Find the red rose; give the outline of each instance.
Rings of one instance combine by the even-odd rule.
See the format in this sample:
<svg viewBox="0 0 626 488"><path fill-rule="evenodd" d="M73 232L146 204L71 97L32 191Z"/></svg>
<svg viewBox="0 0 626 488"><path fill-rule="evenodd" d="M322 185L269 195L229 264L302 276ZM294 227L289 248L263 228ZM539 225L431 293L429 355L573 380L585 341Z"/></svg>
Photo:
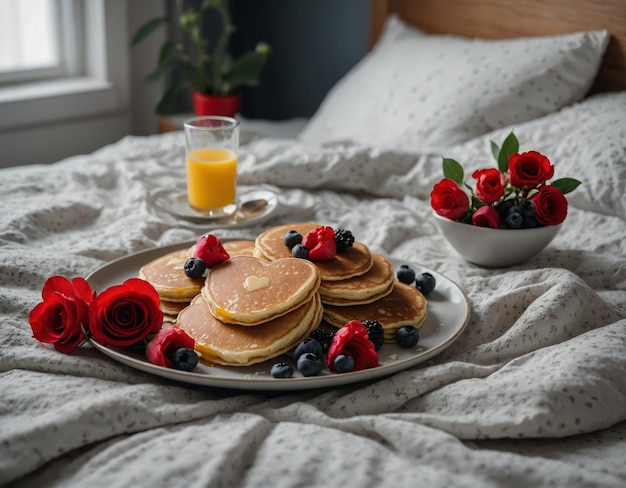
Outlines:
<svg viewBox="0 0 626 488"><path fill-rule="evenodd" d="M472 224L476 226L485 227L497 229L499 226L500 217L498 211L494 207L488 206L482 206L473 213L472 218Z"/></svg>
<svg viewBox="0 0 626 488"><path fill-rule="evenodd" d="M160 302L159 295L151 284L138 278L130 278L121 285L111 286L96 297L91 304L89 312L89 325L91 334L98 343L117 347L128 347L159 331L163 321L163 312L159 309Z"/></svg>
<svg viewBox="0 0 626 488"><path fill-rule="evenodd" d="M476 185L476 194L482 202L489 205L495 202L504 195L505 187L505 179L503 174L498 170L494 168L479 170L474 171L472 177L477 180Z"/></svg>
<svg viewBox="0 0 626 488"><path fill-rule="evenodd" d="M377 367L379 363L378 356L373 343L369 338L367 330L361 322L356 320L352 320L346 324L335 333L327 354L327 365L332 372L336 371L334 363L337 356L343 354L351 356L354 361L353 371L363 370L369 368Z"/></svg>
<svg viewBox="0 0 626 488"><path fill-rule="evenodd" d="M146 356L150 362L157 365L171 368L173 365L172 359L176 351L181 348L186 348L193 349L195 346L195 340L191 337L183 330L176 326L170 325L162 329L151 339L146 348Z"/></svg>
<svg viewBox="0 0 626 488"><path fill-rule="evenodd" d="M563 222L567 216L568 203L566 198L561 191L550 185L546 185L541 187L538 192L528 199L535 205L535 217L538 223L542 225L557 225Z"/></svg>
<svg viewBox="0 0 626 488"><path fill-rule="evenodd" d="M553 177L554 171L554 167L547 157L535 151L530 151L520 154L516 153L510 156L508 164L508 176L512 185L518 188L526 187L530 189L534 188Z"/></svg>
<svg viewBox="0 0 626 488"><path fill-rule="evenodd" d="M220 240L214 234L209 234L202 236L198 241L193 256L202 260L207 267L212 267L229 259L230 257L226 250L224 248Z"/></svg>
<svg viewBox="0 0 626 488"><path fill-rule="evenodd" d="M29 315L29 320L33 333L33 337L43 343L51 343L57 351L64 353L70 353L80 345L85 338L82 327L88 327L89 311L89 305L93 297L93 292L85 279L76 277L71 281L61 276L52 276L45 282L42 292L43 301L35 306Z"/></svg>
<svg viewBox="0 0 626 488"><path fill-rule="evenodd" d="M332 259L336 254L336 243L334 231L332 227L325 226L321 226L310 231L303 237L302 244L309 252L310 259L320 261Z"/></svg>
<svg viewBox="0 0 626 488"><path fill-rule="evenodd" d="M467 213L469 205L469 199L466 193L451 179L445 178L433 187L431 194L431 205L437 214L452 220L458 220Z"/></svg>

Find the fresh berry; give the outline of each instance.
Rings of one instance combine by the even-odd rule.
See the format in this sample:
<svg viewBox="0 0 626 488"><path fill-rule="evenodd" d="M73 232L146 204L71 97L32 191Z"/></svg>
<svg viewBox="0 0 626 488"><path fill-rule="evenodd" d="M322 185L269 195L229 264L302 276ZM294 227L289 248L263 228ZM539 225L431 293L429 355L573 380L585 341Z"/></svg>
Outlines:
<svg viewBox="0 0 626 488"><path fill-rule="evenodd" d="M305 259L309 260L309 253L308 249L301 244L296 244L292 249L292 256L296 258Z"/></svg>
<svg viewBox="0 0 626 488"><path fill-rule="evenodd" d="M198 356L194 349L188 348L180 348L175 351L174 356L172 363L175 369L186 371L191 371L197 366L198 362Z"/></svg>
<svg viewBox="0 0 626 488"><path fill-rule="evenodd" d="M369 368L375 367L379 365L379 358L373 343L369 339L367 330L363 324L357 320L351 320L335 332L335 334L327 355L326 362L330 371L335 371L334 361L336 357L342 354L348 354L354 359L354 371L358 371Z"/></svg>
<svg viewBox="0 0 626 488"><path fill-rule="evenodd" d="M419 338L419 330L413 326L403 326L398 329L396 333L396 341L401 347L408 348L413 347L418 344Z"/></svg>
<svg viewBox="0 0 626 488"><path fill-rule="evenodd" d="M337 252L345 252L353 246L355 239L351 231L339 228L334 231Z"/></svg>
<svg viewBox="0 0 626 488"><path fill-rule="evenodd" d="M374 345L376 350L379 350L384 344L384 331L382 325L378 321L374 320L365 320L361 323L366 327L368 334L369 339Z"/></svg>
<svg viewBox="0 0 626 488"><path fill-rule="evenodd" d="M319 358L323 358L323 353L321 344L316 340L309 337L300 342L295 348L293 354L293 358L297 361L301 355L308 353L314 354Z"/></svg>
<svg viewBox="0 0 626 488"><path fill-rule="evenodd" d="M418 290L425 296L432 292L436 286L436 279L431 273L425 272L416 277L415 281L415 285Z"/></svg>
<svg viewBox="0 0 626 488"><path fill-rule="evenodd" d="M291 250L296 244L301 244L303 237L301 234L294 230L290 230L284 235L283 240L284 244Z"/></svg>
<svg viewBox="0 0 626 488"><path fill-rule="evenodd" d="M297 363L298 370L306 377L318 375L321 371L323 367L323 363L321 359L313 353L308 352L303 354L298 358Z"/></svg>
<svg viewBox="0 0 626 488"><path fill-rule="evenodd" d="M514 212L510 212L504 220L504 224L507 229L517 229L521 227L524 219L521 213Z"/></svg>
<svg viewBox="0 0 626 488"><path fill-rule="evenodd" d="M534 217L536 212L536 208L535 205L532 201L528 200L522 204L522 208L523 214L527 217Z"/></svg>
<svg viewBox="0 0 626 488"><path fill-rule="evenodd" d="M416 279L416 274L414 270L409 266L404 263L397 268L396 272L396 276L399 281L406 284L410 284Z"/></svg>
<svg viewBox="0 0 626 488"><path fill-rule="evenodd" d="M310 259L320 261L330 260L334 258L336 254L336 245L334 231L331 227L326 226L322 226L309 231L303 238L302 245L308 249Z"/></svg>
<svg viewBox="0 0 626 488"><path fill-rule="evenodd" d="M354 361L352 357L348 355L341 354L335 358L334 363L335 369L337 373L346 373L352 371L354 367Z"/></svg>
<svg viewBox="0 0 626 488"><path fill-rule="evenodd" d="M279 362L272 365L270 372L271 376L275 378L291 378L293 375L293 370L292 366L287 363Z"/></svg>
<svg viewBox="0 0 626 488"><path fill-rule="evenodd" d="M202 259L194 257L187 259L184 265L184 271L186 276L190 278L200 278L204 273L206 269L206 266Z"/></svg>
<svg viewBox="0 0 626 488"><path fill-rule="evenodd" d="M219 238L212 234L205 234L197 241L193 256L193 257L200 258L204 263L206 267L210 268L231 258L224 248Z"/></svg>
<svg viewBox="0 0 626 488"><path fill-rule="evenodd" d="M525 216L523 219L522 228L535 228L539 226L539 225L535 217Z"/></svg>
<svg viewBox="0 0 626 488"><path fill-rule="evenodd" d="M320 327L318 327L311 332L310 337L320 343L323 353L327 353L331 343L334 336L334 332Z"/></svg>
<svg viewBox="0 0 626 488"><path fill-rule="evenodd" d="M507 216L508 212L513 205L513 202L510 200L504 200L496 206L496 209L500 216L502 220Z"/></svg>

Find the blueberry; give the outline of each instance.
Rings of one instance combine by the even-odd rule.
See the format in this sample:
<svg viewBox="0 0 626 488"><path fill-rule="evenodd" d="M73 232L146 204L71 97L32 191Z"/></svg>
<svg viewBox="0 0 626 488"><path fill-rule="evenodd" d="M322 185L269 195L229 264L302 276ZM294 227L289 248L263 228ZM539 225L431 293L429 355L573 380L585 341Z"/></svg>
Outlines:
<svg viewBox="0 0 626 488"><path fill-rule="evenodd" d="M297 363L298 370L306 377L318 375L321 371L323 367L323 363L321 359L313 353L308 352L303 354L298 358Z"/></svg>
<svg viewBox="0 0 626 488"><path fill-rule="evenodd" d="M533 202L527 200L522 204L522 208L523 214L527 217L534 217L536 212L536 208Z"/></svg>
<svg viewBox="0 0 626 488"><path fill-rule="evenodd" d="M307 353L311 353L315 355L319 358L323 357L323 353L322 346L317 340L309 337L300 342L294 349L293 358L297 361L301 355Z"/></svg>
<svg viewBox="0 0 626 488"><path fill-rule="evenodd" d="M185 262L184 267L184 271L186 276L190 278L200 278L204 273L206 269L205 263L199 258L193 257L195 258L190 258Z"/></svg>
<svg viewBox="0 0 626 488"><path fill-rule="evenodd" d="M307 259L309 259L309 253L308 249L301 244L296 244L292 249L292 256L296 258Z"/></svg>
<svg viewBox="0 0 626 488"><path fill-rule="evenodd" d="M334 365L337 373L346 373L352 371L354 367L354 361L352 357L348 355L342 355L337 356L334 361Z"/></svg>
<svg viewBox="0 0 626 488"><path fill-rule="evenodd" d="M436 280L431 273L425 272L416 277L415 281L415 285L418 290L425 296L432 292L436 286Z"/></svg>
<svg viewBox="0 0 626 488"><path fill-rule="evenodd" d="M509 209L506 215L508 215L507 216L515 213L518 214L522 215L523 213L523 212L522 208L518 205L512 205Z"/></svg>
<svg viewBox="0 0 626 488"><path fill-rule="evenodd" d="M499 203L496 207L501 219L504 219L508 213L508 212L513 205L513 202L510 200L504 200L503 202Z"/></svg>
<svg viewBox="0 0 626 488"><path fill-rule="evenodd" d="M508 214L504 220L504 224L507 229L517 229L521 227L523 223L524 218L521 213L514 212Z"/></svg>
<svg viewBox="0 0 626 488"><path fill-rule="evenodd" d="M301 244L303 237L301 234L294 230L288 230L283 237L283 241L286 246L291 249L297 244Z"/></svg>
<svg viewBox="0 0 626 488"><path fill-rule="evenodd" d="M539 226L539 225L535 217L527 216L523 217L523 222L521 228L535 228Z"/></svg>
<svg viewBox="0 0 626 488"><path fill-rule="evenodd" d="M396 341L401 347L408 348L413 347L418 344L419 338L419 330L413 326L403 326L397 330L396 335Z"/></svg>
<svg viewBox="0 0 626 488"><path fill-rule="evenodd" d="M194 369L198 363L198 356L194 349L188 348L180 348L175 351L173 361L173 365L175 369L186 371L190 371Z"/></svg>
<svg viewBox="0 0 626 488"><path fill-rule="evenodd" d="M270 372L271 376L275 378L291 378L293 375L293 370L292 366L287 363L279 362L272 365Z"/></svg>
<svg viewBox="0 0 626 488"><path fill-rule="evenodd" d="M414 270L407 265L403 264L398 267L396 271L396 276L399 281L406 284L410 284L416 279L416 274Z"/></svg>

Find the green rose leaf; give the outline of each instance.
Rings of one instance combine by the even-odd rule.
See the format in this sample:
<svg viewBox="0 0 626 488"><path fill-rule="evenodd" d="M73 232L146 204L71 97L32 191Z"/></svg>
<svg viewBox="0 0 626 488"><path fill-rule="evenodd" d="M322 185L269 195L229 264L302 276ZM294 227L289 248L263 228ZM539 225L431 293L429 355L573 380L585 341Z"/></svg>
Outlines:
<svg viewBox="0 0 626 488"><path fill-rule="evenodd" d="M502 173L506 173L508 169L508 162L511 155L517 153L519 149L519 143L515 135L511 132L504 141L498 155L498 168Z"/></svg>
<svg viewBox="0 0 626 488"><path fill-rule="evenodd" d="M464 171L461 165L456 160L449 158L443 158L443 162L442 164L444 177L448 178L454 181L460 185L463 183L464 175Z"/></svg>
<svg viewBox="0 0 626 488"><path fill-rule="evenodd" d="M497 162L499 159L500 148L499 147L494 141L490 141L491 145L491 150L494 157Z"/></svg>
<svg viewBox="0 0 626 488"><path fill-rule="evenodd" d="M581 183L580 181L573 178L562 178L556 180L552 182L552 186L553 186L564 194L566 194L576 189Z"/></svg>

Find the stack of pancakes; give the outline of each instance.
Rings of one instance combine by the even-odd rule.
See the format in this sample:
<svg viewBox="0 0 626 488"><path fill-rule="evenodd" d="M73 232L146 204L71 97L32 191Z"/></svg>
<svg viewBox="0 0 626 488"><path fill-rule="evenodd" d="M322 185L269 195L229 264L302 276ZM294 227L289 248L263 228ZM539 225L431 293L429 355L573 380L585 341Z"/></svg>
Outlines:
<svg viewBox="0 0 626 488"><path fill-rule="evenodd" d="M240 255L210 269L207 275L200 294L184 309L178 314L177 324L196 340L196 350L205 361L221 365L240 366L262 362L287 352L296 344L308 336L320 324L323 312L319 294L320 276L316 267L308 261L297 259L281 259L270 263L251 256Z"/></svg>
<svg viewBox="0 0 626 488"><path fill-rule="evenodd" d="M323 322L339 329L352 320L377 320L383 327L386 342L394 342L397 329L408 324L420 328L427 315L427 301L416 288L396 281L392 264L384 256L372 252L362 243L357 241L347 250L326 261L311 261L293 258L282 237L293 229L303 235L321 225L305 222L274 227L260 234L255 241L243 240L222 243L231 259L208 270L205 277L193 279L185 276L184 262L194 254L195 246L170 253L141 267L139 276L152 284L161 297L161 307L168 318L174 321L196 341L196 349L205 362L233 366L243 366L262 362L289 351Z"/></svg>
<svg viewBox="0 0 626 488"><path fill-rule="evenodd" d="M357 241L346 251L337 253L333 259L326 261L312 261L320 272L321 281L319 292L324 309L323 318L330 325L340 328L351 320L377 320L383 327L386 342L394 342L396 330L408 324L420 328L427 316L427 304L423 295L415 287L404 284L396 280L393 267L389 260L379 254L373 253L362 243ZM283 243L283 237L289 230L295 230L303 236L321 225L307 222L274 227L260 234L255 241L254 255L264 260L271 261L291 256L291 250Z"/></svg>

